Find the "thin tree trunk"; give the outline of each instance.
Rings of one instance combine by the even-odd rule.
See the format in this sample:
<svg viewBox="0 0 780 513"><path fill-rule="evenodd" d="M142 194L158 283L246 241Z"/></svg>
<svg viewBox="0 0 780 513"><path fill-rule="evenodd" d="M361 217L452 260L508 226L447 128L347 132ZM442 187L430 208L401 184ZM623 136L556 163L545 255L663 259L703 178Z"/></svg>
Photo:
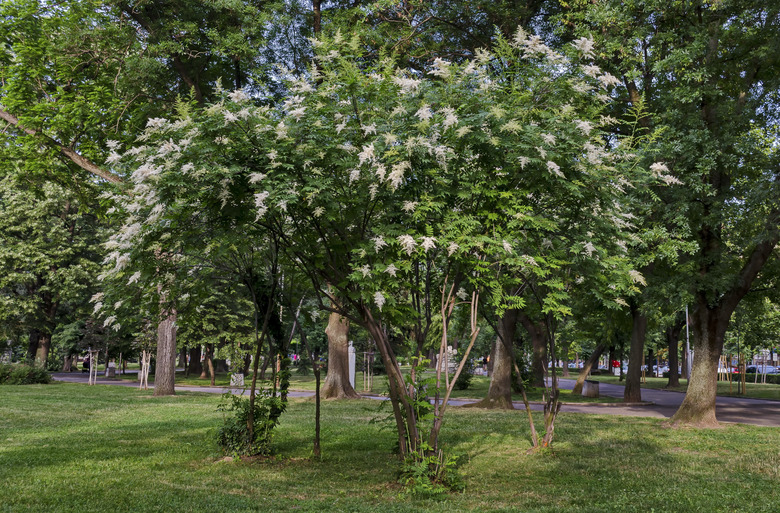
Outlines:
<svg viewBox="0 0 780 513"><path fill-rule="evenodd" d="M478 293L472 293L470 319L471 331L469 339L469 343L462 356L451 379L447 378L447 371L445 366L445 379L442 383L442 365L437 365L436 390L434 398L434 419L429 438L429 446L426 452L430 455L442 454L439 448L439 435L450 397L459 376L464 369L480 330L477 324L478 300ZM449 322L455 304L454 285L449 288L449 292L445 295L447 280L445 279L442 295L441 314L443 322L442 338L440 344L439 357L441 361L447 348L449 339L447 331ZM513 347L511 338L502 339L502 344L511 355ZM440 391L443 387L445 391L444 397L441 398ZM514 358L510 358L513 363Z"/></svg>
<svg viewBox="0 0 780 513"><path fill-rule="evenodd" d="M669 379L667 387L671 388L675 388L680 386L679 380L680 376L678 371L679 363L678 352L679 354L679 338L681 331L684 326L684 322L677 322L677 323L667 328L665 332L668 345L669 357Z"/></svg>
<svg viewBox="0 0 780 513"><path fill-rule="evenodd" d="M626 383L624 391L624 402L641 402L641 366L643 363L643 359L648 317L642 313L636 304L632 301L631 305L632 325L628 371L626 377Z"/></svg>
<svg viewBox="0 0 780 513"><path fill-rule="evenodd" d="M186 372L187 368L187 351L186 347L182 347L178 354L178 360L177 367L183 368Z"/></svg>
<svg viewBox="0 0 780 513"><path fill-rule="evenodd" d="M189 351L189 364L187 370L187 376L191 373L200 375L203 371L203 367L201 363L201 352L202 352L200 343L195 346L190 348ZM201 376L202 379L205 379L205 376Z"/></svg>
<svg viewBox="0 0 780 513"><path fill-rule="evenodd" d="M35 355L35 365L45 369L48 356L50 351L51 343L51 333L40 333L40 335Z"/></svg>
<svg viewBox="0 0 780 513"><path fill-rule="evenodd" d="M328 370L326 378L323 384L322 393L323 398L328 399L359 398L359 394L355 391L349 380L349 343L348 339L349 327L349 320L336 313L331 313L326 331L328 342Z"/></svg>
<svg viewBox="0 0 780 513"><path fill-rule="evenodd" d="M213 346L212 349L207 360L207 363L210 380L210 386L215 386L215 374L216 374L214 365L213 350Z"/></svg>
<svg viewBox="0 0 780 513"><path fill-rule="evenodd" d="M254 329L256 349L253 365L252 379L250 388L249 407L249 411L247 420L248 436L250 443L254 443L254 411L258 373L259 360L262 353L262 346L265 339L268 338L268 328L270 319L273 312L274 304L273 297L276 287L275 281L271 291L267 298L268 303L264 312L262 328L259 327L260 300L257 296L253 288L249 282L247 284L251 292L254 306Z"/></svg>
<svg viewBox="0 0 780 513"><path fill-rule="evenodd" d="M246 354L244 358L242 372L245 376L248 375L252 364L253 359L250 354Z"/></svg>
<svg viewBox="0 0 780 513"><path fill-rule="evenodd" d="M315 379L315 431L313 445L313 454L315 458L321 459L321 447L320 440L321 428L320 424L321 412L321 370L319 362L319 355L317 351L313 351L309 344L304 330L301 328L300 333L301 340L312 362L312 367Z"/></svg>
<svg viewBox="0 0 780 513"><path fill-rule="evenodd" d="M313 30L314 34L318 37L321 33L321 0L312 0L313 14Z"/></svg>
<svg viewBox="0 0 780 513"><path fill-rule="evenodd" d="M399 446L399 456L402 460L411 452L416 452L418 448L419 437L416 414L409 393L405 387L404 379L385 332L381 328L367 308L363 307L361 312L363 319L364 326L372 337L382 357L384 366L387 373L391 404L393 411L397 429Z"/></svg>
<svg viewBox="0 0 780 513"><path fill-rule="evenodd" d="M204 379L208 378L209 369L213 372L213 365L210 360L213 353L213 346L210 344L205 344L205 349L203 362L201 365L201 374L199 379Z"/></svg>
<svg viewBox="0 0 780 513"><path fill-rule="evenodd" d="M598 344L591 356L585 361L572 391L572 394L581 394L584 383L594 365L596 365L603 352L607 347L607 342L603 342Z"/></svg>
<svg viewBox="0 0 780 513"><path fill-rule="evenodd" d="M35 361L36 356L40 337L40 331L36 329L32 329L29 335L27 354L27 359L30 361Z"/></svg>
<svg viewBox="0 0 780 513"><path fill-rule="evenodd" d="M321 427L320 423L321 419L321 371L319 361L313 361L313 370L315 378L315 436L313 446L313 453L316 458L321 458L321 448L320 441Z"/></svg>
<svg viewBox="0 0 780 513"><path fill-rule="evenodd" d="M267 354L263 356L262 367L261 365L259 380L266 380L266 373L269 366L274 359L274 355L273 344L272 340L269 340L269 349Z"/></svg>
<svg viewBox="0 0 780 513"><path fill-rule="evenodd" d="M543 321L534 321L529 317L524 314L520 314L520 320L525 328L528 332L531 339L532 353L532 369L533 381L532 386L541 388L545 386L545 376L547 364L546 330Z"/></svg>

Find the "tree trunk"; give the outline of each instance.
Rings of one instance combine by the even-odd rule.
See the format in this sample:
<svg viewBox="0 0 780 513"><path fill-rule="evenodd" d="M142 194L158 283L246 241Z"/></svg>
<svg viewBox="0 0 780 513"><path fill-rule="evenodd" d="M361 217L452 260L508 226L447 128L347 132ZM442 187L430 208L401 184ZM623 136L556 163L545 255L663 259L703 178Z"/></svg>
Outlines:
<svg viewBox="0 0 780 513"><path fill-rule="evenodd" d="M648 321L646 316L641 312L636 304L632 301L631 306L632 328L629 357L629 362L624 393L624 402L641 402L641 367L643 363L644 348Z"/></svg>
<svg viewBox="0 0 780 513"><path fill-rule="evenodd" d="M65 357L63 363L62 372L72 372L73 356L70 356L70 355Z"/></svg>
<svg viewBox="0 0 780 513"><path fill-rule="evenodd" d="M522 312L519 318L524 327L528 332L531 338L532 354L532 363L533 387L543 388L545 385L545 376L547 360L546 330L544 321L535 321Z"/></svg>
<svg viewBox="0 0 780 513"><path fill-rule="evenodd" d="M206 344L205 346L205 350L206 348L204 362L202 373L200 378L203 379L210 377L210 385L215 387L215 373L213 357L214 353L214 344Z"/></svg>
<svg viewBox="0 0 780 513"><path fill-rule="evenodd" d="M37 329L33 329L30 333L29 336L27 354L27 359L30 361L35 361L36 355L38 348L40 333Z"/></svg>
<svg viewBox="0 0 780 513"><path fill-rule="evenodd" d="M328 372L321 391L323 398L328 399L359 398L360 397L349 382L349 343L348 339L349 329L349 320L335 313L330 313L328 325L325 331L328 339Z"/></svg>
<svg viewBox="0 0 780 513"><path fill-rule="evenodd" d="M187 370L187 375L191 374L189 373L200 375L203 371L203 367L201 363L201 354L202 352L200 344L196 345L196 346L189 349L189 357L190 361ZM201 375L201 378L203 379L206 377Z"/></svg>
<svg viewBox="0 0 780 513"><path fill-rule="evenodd" d="M361 312L364 326L374 341L381 355L388 378L390 400L397 428L399 453L401 459L418 450L418 443L420 439L418 431L416 414L409 391L405 387L403 376L386 334L382 329L380 323L375 320L369 309L363 307Z"/></svg>
<svg viewBox="0 0 780 513"><path fill-rule="evenodd" d="M51 333L40 333L40 336L38 340L38 344L35 355L35 365L45 369L51 345Z"/></svg>
<svg viewBox="0 0 780 513"><path fill-rule="evenodd" d="M209 370L213 368L213 364L210 360L213 354L213 346L210 344L206 344L205 349L203 362L201 365L201 374L199 379L207 379L209 375Z"/></svg>
<svg viewBox="0 0 780 513"><path fill-rule="evenodd" d="M177 353L176 348L176 329L175 325L176 317L176 312L170 312L164 319L159 322L157 333L157 351L155 373L154 392L154 396L166 396L175 394L175 361Z"/></svg>
<svg viewBox="0 0 780 513"><path fill-rule="evenodd" d="M212 355L208 359L208 371L210 379L210 386L215 386L215 373L216 375L214 364L214 360Z"/></svg>
<svg viewBox="0 0 780 513"><path fill-rule="evenodd" d="M315 430L313 444L313 456L319 460L321 457L321 446L320 442L321 428L320 424L321 414L321 371L319 363L319 353L311 348L308 343L305 330L301 327L300 332L300 337L307 355L312 360L312 367L315 379Z"/></svg>
<svg viewBox="0 0 780 513"><path fill-rule="evenodd" d="M216 359L212 358L212 362L216 372L227 373L231 371L227 363L227 359Z"/></svg>
<svg viewBox="0 0 780 513"><path fill-rule="evenodd" d="M436 368L436 359L438 355L436 348L432 347L427 350L426 358L428 361L428 368L432 370ZM421 350L418 350L418 354L422 354Z"/></svg>
<svg viewBox="0 0 780 513"><path fill-rule="evenodd" d="M186 372L187 368L187 349L184 347L182 347L178 354L178 360L177 367L183 368Z"/></svg>
<svg viewBox="0 0 780 513"><path fill-rule="evenodd" d="M602 353L607 347L607 342L603 342L598 344L591 356L584 362L583 367L580 371L578 378L572 391L572 394L581 394L585 379L586 379L594 365L596 365Z"/></svg>
<svg viewBox="0 0 780 513"><path fill-rule="evenodd" d="M488 393L486 398L480 402L480 407L507 409L514 409L512 402L512 378L513 357L512 353L508 351L506 346L513 343L511 337L507 343L503 342L499 336L495 343L492 359L493 361L493 373L491 377ZM502 319L501 325L506 336L512 336L514 331L514 326L509 327L506 322Z"/></svg>
<svg viewBox="0 0 780 513"><path fill-rule="evenodd" d="M487 396L479 402L466 405L470 407L498 409L514 409L512 398L512 370L514 366L514 356L513 347L518 317L518 310L507 310L499 321L497 327L498 335L491 352L491 360L493 367Z"/></svg>
<svg viewBox="0 0 780 513"><path fill-rule="evenodd" d="M263 359L260 371L259 380L266 380L266 372L268 367L270 363L273 359L273 351L269 349L269 352L263 358ZM270 347L273 344L269 344Z"/></svg>
<svg viewBox="0 0 780 513"><path fill-rule="evenodd" d="M668 344L669 358L668 356L669 366L669 379L667 387L671 388L675 388L680 386L679 380L680 376L678 371L679 363L678 352L679 354L679 336L684 325L684 323L679 323L679 322L665 329L666 338Z"/></svg>
<svg viewBox="0 0 780 513"><path fill-rule="evenodd" d="M246 354L244 358L242 372L245 375L249 375L250 370L252 363L253 360L251 355L250 354Z"/></svg>
<svg viewBox="0 0 780 513"><path fill-rule="evenodd" d="M692 316L694 334L696 343L691 370L691 379L688 386L686 395L680 407L671 420L676 424L681 423L704 427L717 426L716 413L716 395L718 362L722 351L726 329L731 312L723 312L721 308L710 308L704 300L700 302Z"/></svg>

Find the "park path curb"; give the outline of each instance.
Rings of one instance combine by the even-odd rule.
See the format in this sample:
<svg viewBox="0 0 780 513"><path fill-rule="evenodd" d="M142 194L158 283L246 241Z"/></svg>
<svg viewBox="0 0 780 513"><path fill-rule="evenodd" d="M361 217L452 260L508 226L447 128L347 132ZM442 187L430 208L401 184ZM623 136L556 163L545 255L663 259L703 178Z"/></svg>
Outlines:
<svg viewBox="0 0 780 513"><path fill-rule="evenodd" d="M561 413L579 413L659 418L668 419L675 413L684 395L676 392L648 389L643 389L642 393L651 396L653 400L639 403L562 403ZM759 426L780 428L780 402L776 401L725 397L718 397L717 415L720 422L749 424ZM224 393L231 389L220 387L177 386L175 390L200 393ZM86 384L88 376L77 373L52 373L54 380ZM119 379L99 378L97 384L102 385L137 387L137 382ZM622 397L624 387L610 384L602 395L609 397ZM313 397L314 391L290 390L290 397L305 398ZM457 406L478 401L478 399L452 399L450 405ZM386 396L363 393L361 398L377 400L387 400ZM532 410L539 411L545 407L543 403L536 401L531 403ZM524 410L524 403L515 401L514 405L517 410ZM563 388L573 385L573 379L569 384L563 378L560 382Z"/></svg>

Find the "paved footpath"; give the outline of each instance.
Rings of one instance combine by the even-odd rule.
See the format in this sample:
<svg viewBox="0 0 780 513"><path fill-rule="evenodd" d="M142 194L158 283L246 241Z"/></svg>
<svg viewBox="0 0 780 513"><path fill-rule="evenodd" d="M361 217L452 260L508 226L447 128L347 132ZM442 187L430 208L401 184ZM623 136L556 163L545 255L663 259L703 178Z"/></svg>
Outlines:
<svg viewBox="0 0 780 513"><path fill-rule="evenodd" d="M642 389L642 400L652 404L632 406L620 403L604 404L572 404L563 406L561 411L573 412L643 416L663 418L670 418L677 410L686 395L681 392L653 389ZM718 421L751 424L755 425L780 427L780 401L753 399L734 397L720 397L716 398L716 413ZM605 383L599 383L600 395L622 398L625 386ZM561 379L559 387L566 389L572 389L576 380ZM613 412L607 411L611 409L618 410Z"/></svg>
<svg viewBox="0 0 780 513"><path fill-rule="evenodd" d="M684 393L664 390L642 389L642 398L646 403L632 405L620 403L570 403L562 405L561 412L664 418L669 418L676 412L684 397ZM766 426L780 427L780 401L752 399L733 397L717 397L717 417L719 421ZM53 378L58 381L88 383L88 373L73 373L52 373ZM599 384L601 396L622 398L625 386L603 383ZM225 394L229 389L221 387L176 386L177 391ZM139 383L132 381L98 377L97 384L137 387ZM313 397L314 393L310 391L300 391L290 390L289 397ZM572 389L576 380L559 379L559 386L563 389ZM454 406L463 405L474 401L469 400L451 399L450 404ZM364 398L381 400L387 397L364 394ZM543 404L533 403L531 408L538 411L543 409ZM515 402L515 408L520 409L524 408L522 402Z"/></svg>

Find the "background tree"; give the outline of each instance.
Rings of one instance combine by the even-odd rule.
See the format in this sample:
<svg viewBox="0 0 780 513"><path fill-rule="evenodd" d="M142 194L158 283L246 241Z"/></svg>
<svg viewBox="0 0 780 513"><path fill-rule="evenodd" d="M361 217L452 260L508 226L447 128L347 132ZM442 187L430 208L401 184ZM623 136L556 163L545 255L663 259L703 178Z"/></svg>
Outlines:
<svg viewBox="0 0 780 513"><path fill-rule="evenodd" d="M664 197L667 226L686 224L697 249L693 259L695 271L677 278L690 284L695 303L692 315L696 344L691 381L684 401L674 418L675 422L703 425L715 424L715 384L718 361L731 315L771 256L778 240L777 151L770 141L776 140L777 119L770 107L777 95L780 59L777 47L780 25L777 2L726 2L710 3L693 2L671 6L662 2L621 3L605 2L594 4L574 1L566 17L578 26L580 33L593 33L599 47L599 60L625 81L628 100L634 104L645 102L647 127L665 127L664 137L654 148L669 170L685 187L677 187Z"/></svg>
<svg viewBox="0 0 780 513"><path fill-rule="evenodd" d="M92 214L86 213L74 195L53 184L44 185L42 192L30 189L10 174L0 177L0 298L2 305L0 316L4 332L30 332L30 358L34 358L37 365L46 366L51 346L51 336L66 314L66 324L84 313L83 309L90 294L98 268L100 226Z"/></svg>

